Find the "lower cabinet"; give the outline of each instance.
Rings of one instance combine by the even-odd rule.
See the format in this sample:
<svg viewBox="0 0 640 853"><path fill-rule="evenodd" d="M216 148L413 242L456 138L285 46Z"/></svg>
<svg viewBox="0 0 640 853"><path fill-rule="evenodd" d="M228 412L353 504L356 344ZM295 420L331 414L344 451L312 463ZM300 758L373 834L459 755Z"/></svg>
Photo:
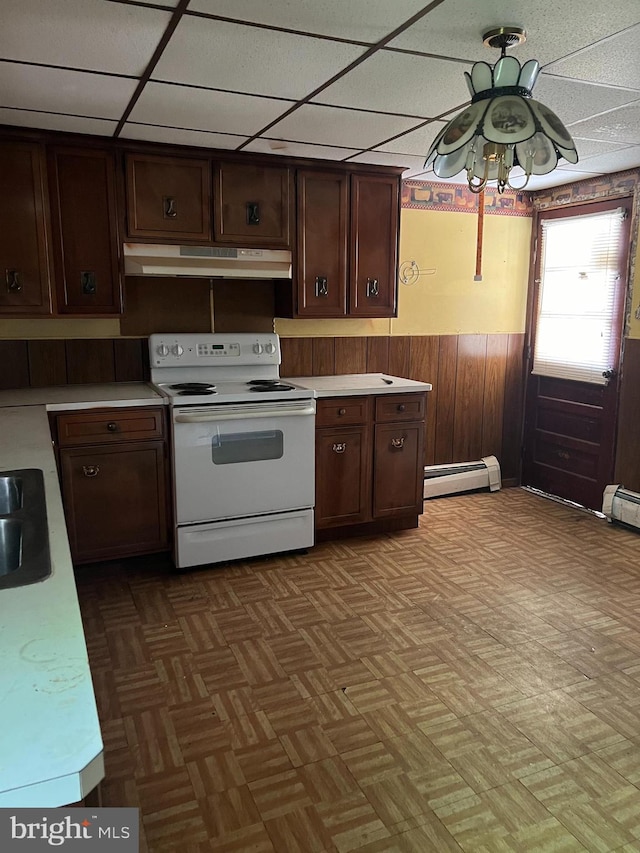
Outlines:
<svg viewBox="0 0 640 853"><path fill-rule="evenodd" d="M98 410L57 415L56 423L63 502L73 560L78 563L129 556L165 550L169 544L169 527L167 511L167 455L163 410L151 408Z"/></svg>
<svg viewBox="0 0 640 853"><path fill-rule="evenodd" d="M316 527L322 538L332 538L327 534L332 530L338 536L348 528L351 533L416 526L418 515L422 513L423 454L426 396L423 392L379 397L352 397L326 398L318 400L316 420Z"/></svg>

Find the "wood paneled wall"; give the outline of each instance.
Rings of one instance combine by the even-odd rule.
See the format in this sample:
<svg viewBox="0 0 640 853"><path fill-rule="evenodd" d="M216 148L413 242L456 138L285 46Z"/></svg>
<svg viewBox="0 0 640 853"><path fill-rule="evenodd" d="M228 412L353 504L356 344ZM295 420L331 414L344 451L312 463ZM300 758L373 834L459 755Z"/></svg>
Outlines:
<svg viewBox="0 0 640 853"><path fill-rule="evenodd" d="M625 343L620 394L615 473L615 481L634 491L640 492L640 339L627 339Z"/></svg>
<svg viewBox="0 0 640 853"><path fill-rule="evenodd" d="M281 375L287 377L349 373L380 372L432 383L433 391L428 395L425 452L425 465L472 461L493 454L500 460L503 482L516 484L519 475L522 413L522 363L524 334L489 334L485 335L327 338L281 338L282 356Z"/></svg>
<svg viewBox="0 0 640 853"><path fill-rule="evenodd" d="M149 380L148 342L147 338L123 339L125 338L97 340L90 339L50 340L18 340L0 341L0 390L29 387L46 387L55 385L135 381Z"/></svg>

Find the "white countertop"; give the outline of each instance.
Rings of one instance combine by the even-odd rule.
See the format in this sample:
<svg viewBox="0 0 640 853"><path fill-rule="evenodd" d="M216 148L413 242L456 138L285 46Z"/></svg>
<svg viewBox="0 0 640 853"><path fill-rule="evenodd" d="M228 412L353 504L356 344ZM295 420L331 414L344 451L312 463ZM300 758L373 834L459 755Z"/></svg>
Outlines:
<svg viewBox="0 0 640 853"><path fill-rule="evenodd" d="M104 776L101 735L86 649L48 420L45 405L0 408L0 471L24 468L41 468L44 473L52 573L45 581L0 591L0 807L32 806L37 807L57 806L81 800Z"/></svg>
<svg viewBox="0 0 640 853"><path fill-rule="evenodd" d="M332 396L352 396L364 394L385 394L432 391L431 384L380 373L350 374L317 376L295 377L285 380L304 388L314 390L318 398Z"/></svg>
<svg viewBox="0 0 640 853"><path fill-rule="evenodd" d="M49 411L110 407L164 405L167 401L146 382L131 382L129 383L106 383L82 385L70 385L39 388L29 388L0 391L0 407L27 406L45 405Z"/></svg>

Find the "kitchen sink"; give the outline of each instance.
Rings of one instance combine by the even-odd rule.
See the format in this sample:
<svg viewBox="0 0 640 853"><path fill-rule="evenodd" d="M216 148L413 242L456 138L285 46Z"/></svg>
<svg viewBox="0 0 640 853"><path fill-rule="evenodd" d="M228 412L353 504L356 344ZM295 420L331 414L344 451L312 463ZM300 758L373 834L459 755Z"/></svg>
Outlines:
<svg viewBox="0 0 640 853"><path fill-rule="evenodd" d="M45 580L51 573L51 568L43 472L39 469L21 469L0 473L0 589L22 586Z"/></svg>
<svg viewBox="0 0 640 853"><path fill-rule="evenodd" d="M0 476L0 516L12 513L18 510L22 507L22 498L23 482L22 477L4 474Z"/></svg>

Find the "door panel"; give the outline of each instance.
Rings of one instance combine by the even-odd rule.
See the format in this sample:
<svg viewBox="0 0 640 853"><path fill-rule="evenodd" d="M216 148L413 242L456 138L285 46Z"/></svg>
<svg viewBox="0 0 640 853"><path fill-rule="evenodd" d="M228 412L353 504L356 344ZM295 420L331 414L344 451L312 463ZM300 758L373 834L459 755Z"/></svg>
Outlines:
<svg viewBox="0 0 640 853"><path fill-rule="evenodd" d="M531 310L529 322L529 356L523 448L522 483L596 510L601 509L604 486L613 481L615 438L619 390L619 356L628 273L629 228L631 205L630 199L614 199L610 201L577 206L568 210L555 210L541 214L539 219L577 216L624 207L627 211L618 267L619 271L618 288L612 319L618 357L613 365L613 375L605 385L531 374L536 332L535 307ZM539 252L534 267L534 283L531 304L537 306L539 281L541 277L541 260ZM542 229L538 221L538 246Z"/></svg>

